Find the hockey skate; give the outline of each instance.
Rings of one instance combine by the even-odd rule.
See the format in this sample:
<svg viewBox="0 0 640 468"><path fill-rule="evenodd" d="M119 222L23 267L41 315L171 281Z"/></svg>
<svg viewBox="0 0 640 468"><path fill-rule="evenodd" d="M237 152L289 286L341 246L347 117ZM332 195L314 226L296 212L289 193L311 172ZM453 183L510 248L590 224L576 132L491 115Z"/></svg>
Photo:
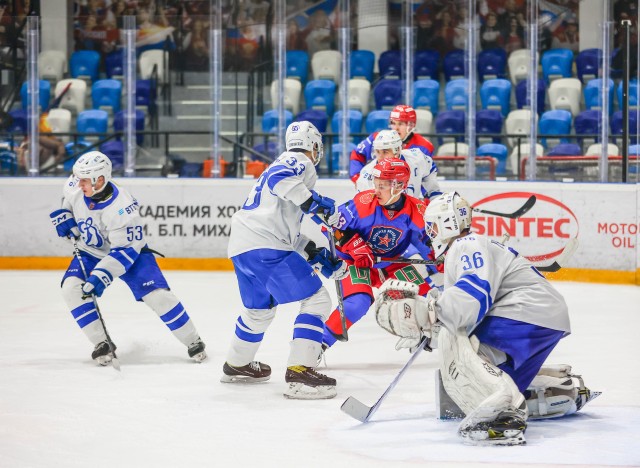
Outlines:
<svg viewBox="0 0 640 468"><path fill-rule="evenodd" d="M104 341L97 344L94 349L91 355L92 359L102 366L106 366L112 361L114 356L113 352L116 348L115 344L113 344L113 349L111 349L107 341Z"/></svg>
<svg viewBox="0 0 640 468"><path fill-rule="evenodd" d="M198 363L204 361L207 357L205 350L206 344L199 338L188 347L188 356Z"/></svg>
<svg viewBox="0 0 640 468"><path fill-rule="evenodd" d="M463 439L465 443L472 445L502 445L506 446L521 445L526 443L524 435L527 426L526 422L518 412L509 410L500 413L495 420L476 423L464 428L460 428L458 432Z"/></svg>
<svg viewBox="0 0 640 468"><path fill-rule="evenodd" d="M225 362L223 369L223 375L220 380L222 383L256 383L266 381L270 379L271 369L268 365L257 361L253 361L246 365L239 367L233 366Z"/></svg>
<svg viewBox="0 0 640 468"><path fill-rule="evenodd" d="M287 383L287 388L284 393L284 397L292 399L329 399L336 396L336 380L319 373L310 368L300 365L298 366L292 366L288 367L285 375L285 380Z"/></svg>

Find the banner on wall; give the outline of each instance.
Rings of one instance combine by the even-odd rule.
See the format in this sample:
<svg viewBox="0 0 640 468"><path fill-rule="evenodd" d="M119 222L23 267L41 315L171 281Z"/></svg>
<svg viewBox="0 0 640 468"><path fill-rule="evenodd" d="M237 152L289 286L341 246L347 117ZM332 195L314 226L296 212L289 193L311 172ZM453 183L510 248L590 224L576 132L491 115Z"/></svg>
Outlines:
<svg viewBox="0 0 640 468"><path fill-rule="evenodd" d="M473 231L500 241L507 233L510 246L537 264L549 264L560 254L569 240L577 237L581 244L569 262L569 267L596 270L636 271L640 265L638 243L640 227L639 215L640 193L636 185L616 185L504 182L499 183L446 181L441 184L444 190L457 190L477 209L473 216ZM120 179L119 183L127 188L139 202L144 231L150 247L171 258L225 258L233 213L240 209L254 181L248 180ZM49 219L49 213L59 207L64 179L8 179L0 181L0 257L58 257L72 254L69 243L57 237ZM315 188L318 192L344 203L354 195L353 185L346 180L320 180ZM511 213L520 208L531 196L535 196L535 204L523 215L515 219L487 214L480 211ZM319 242L324 241L316 224L305 220L302 233Z"/></svg>

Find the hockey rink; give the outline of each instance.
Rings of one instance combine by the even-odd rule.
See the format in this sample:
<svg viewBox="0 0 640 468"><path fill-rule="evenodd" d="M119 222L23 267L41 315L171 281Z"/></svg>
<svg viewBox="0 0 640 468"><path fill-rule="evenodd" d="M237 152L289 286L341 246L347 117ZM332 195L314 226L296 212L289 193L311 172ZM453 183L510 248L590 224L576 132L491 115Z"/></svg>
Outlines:
<svg viewBox="0 0 640 468"><path fill-rule="evenodd" d="M67 311L58 287L63 271L0 271L0 468L41 467L219 467L272 466L276 467L479 466L640 466L640 363L640 286L628 286L555 282L569 304L573 332L552 353L549 363L569 363L590 388L604 393L575 415L555 420L529 422L526 447L476 447L463 445L456 435L457 422L436 420L434 401L435 356L423 352L368 424L361 424L340 411L340 405L350 395L372 406L408 359L410 353L393 349L396 339L377 326L371 312L351 330L349 343L339 343L326 354L326 366L318 369L338 380L338 396L332 400L306 401L286 400L282 395L289 340L297 307L291 305L281 306L256 358L273 366L272 381L251 386L219 383L221 371L241 303L233 272L165 272L167 279L197 325L210 358L200 365L190 361L184 348L150 309L136 302L122 281L114 283L99 301L109 331L117 346L122 371L99 367L89 358L93 348ZM334 295L333 283L327 283L328 290Z"/></svg>

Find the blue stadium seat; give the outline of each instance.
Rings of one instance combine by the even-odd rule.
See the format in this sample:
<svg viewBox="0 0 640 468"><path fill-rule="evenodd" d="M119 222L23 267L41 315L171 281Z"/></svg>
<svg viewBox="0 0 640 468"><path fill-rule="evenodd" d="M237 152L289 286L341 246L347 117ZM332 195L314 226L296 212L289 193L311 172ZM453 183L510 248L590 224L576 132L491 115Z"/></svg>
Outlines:
<svg viewBox="0 0 640 468"><path fill-rule="evenodd" d="M366 118L365 123L365 129L368 134L373 133L385 129L389 129L389 123L391 111L389 110L374 110L369 113Z"/></svg>
<svg viewBox="0 0 640 468"><path fill-rule="evenodd" d="M560 143L548 151L547 156L579 156L583 155L583 151L579 145L574 143Z"/></svg>
<svg viewBox="0 0 640 468"><path fill-rule="evenodd" d="M136 82L136 106L146 106L151 110L155 108L156 100L156 89L154 85L150 79L137 79Z"/></svg>
<svg viewBox="0 0 640 468"><path fill-rule="evenodd" d="M115 51L110 53L105 56L105 65L107 77L111 79L123 79L124 73L124 49L119 49Z"/></svg>
<svg viewBox="0 0 640 468"><path fill-rule="evenodd" d="M51 83L47 80L39 80L39 103L41 112L47 111L49 107L49 103L51 96ZM21 101L22 109L27 110L28 102L28 82L23 82L20 92L21 96Z"/></svg>
<svg viewBox="0 0 640 468"><path fill-rule="evenodd" d="M315 109L325 111L328 115L332 115L334 111L335 101L336 84L330 80L311 80L306 85L304 89L304 95L307 109Z"/></svg>
<svg viewBox="0 0 640 468"><path fill-rule="evenodd" d="M477 156L491 156L497 159L496 175L506 175L506 164L508 156L508 151L506 146L502 144L494 143L487 143L489 144L484 144L477 148L476 153ZM481 167L477 167L477 170L480 172Z"/></svg>
<svg viewBox="0 0 640 468"><path fill-rule="evenodd" d="M398 50L388 50L381 53L378 60L378 65L380 78L387 79L391 78L400 79L402 75L402 65L401 52Z"/></svg>
<svg viewBox="0 0 640 468"><path fill-rule="evenodd" d="M327 160L328 169L330 174L338 171L339 167L339 162L340 156L342 152L342 143L333 143L331 149L331 157ZM352 143L348 143L348 150L349 154L356 148L356 144Z"/></svg>
<svg viewBox="0 0 640 468"><path fill-rule="evenodd" d="M414 109L425 109L430 111L435 117L439 110L439 100L440 84L438 81L431 79L422 79L414 82L413 94L414 98L413 105Z"/></svg>
<svg viewBox="0 0 640 468"><path fill-rule="evenodd" d="M362 129L363 116L361 112L357 110L348 110L348 130L351 135L361 133ZM340 133L343 117L343 111L341 110L334 113L331 120L331 133ZM362 138L357 135L352 138L354 143L358 143Z"/></svg>
<svg viewBox="0 0 640 468"><path fill-rule="evenodd" d="M15 152L7 150L2 150L0 153L0 173L6 172L9 175L13 176L17 174L18 167L17 160L17 156Z"/></svg>
<svg viewBox="0 0 640 468"><path fill-rule="evenodd" d="M446 110L448 111L443 111L438 114L435 121L435 127L437 135L458 134L465 134L465 112L461 110ZM464 136L460 136L453 138L446 138L450 141L455 139L456 141L461 142L464 140ZM440 145L446 140L439 136Z"/></svg>
<svg viewBox="0 0 640 468"><path fill-rule="evenodd" d="M468 80L465 78L452 80L446 83L444 93L445 102L447 110L465 110L468 106Z"/></svg>
<svg viewBox="0 0 640 468"><path fill-rule="evenodd" d="M515 92L517 108L520 109L526 109L530 108L530 104L527 95L528 79L519 82L516 86ZM542 114L545 110L545 105L546 85L543 79L538 79L537 96L537 110L538 114Z"/></svg>
<svg viewBox="0 0 640 468"><path fill-rule="evenodd" d="M108 113L103 110L92 109L83 111L78 114L76 125L77 132L80 134L80 140L96 139L101 137L97 136L86 137L81 134L94 133L107 133L108 123Z"/></svg>
<svg viewBox="0 0 640 468"><path fill-rule="evenodd" d="M317 128L319 132L323 133L326 131L328 122L328 114L324 110L314 109L306 109L297 114L293 121L295 122L302 121L309 121Z"/></svg>
<svg viewBox="0 0 640 468"><path fill-rule="evenodd" d="M560 110L552 110L544 112L540 118L539 123L539 131L541 135L566 135L571 133L572 114L568 111L559 109ZM546 137L541 140L542 145L546 148L550 146L554 146L559 143L569 143L568 138L552 138Z"/></svg>
<svg viewBox="0 0 640 468"><path fill-rule="evenodd" d="M629 144L637 144L637 136L636 132L638 116L638 111L632 110L629 113L629 132L630 140ZM612 135L618 136L622 135L622 110L614 112L610 121ZM615 140L614 143L617 144Z"/></svg>
<svg viewBox="0 0 640 468"><path fill-rule="evenodd" d="M511 109L510 103L511 101L511 84L510 80L498 78L499 79L490 79L486 81L481 85L480 94L483 109L495 109L500 110L502 116L507 116Z"/></svg>
<svg viewBox="0 0 640 468"><path fill-rule="evenodd" d="M439 81L439 71L440 53L436 50L426 49L424 50L419 50L415 52L414 61L414 80L424 80L429 79Z"/></svg>
<svg viewBox="0 0 640 468"><path fill-rule="evenodd" d="M574 128L576 135L583 136L582 138L578 138L578 142L585 147L591 144L598 142L601 131L601 124L602 120L600 111L596 110L584 110L574 118Z"/></svg>
<svg viewBox="0 0 640 468"><path fill-rule="evenodd" d="M465 77L465 50L457 49L447 53L444 57L442 66L446 81L448 81Z"/></svg>
<svg viewBox="0 0 640 468"><path fill-rule="evenodd" d="M286 77L299 79L299 80L303 85L307 82L309 65L309 56L307 52L302 50L288 50L286 53Z"/></svg>
<svg viewBox="0 0 640 468"><path fill-rule="evenodd" d="M100 145L100 151L109 157L112 163L113 170L122 170L124 166L124 144L122 141L114 140L110 140Z"/></svg>
<svg viewBox="0 0 640 468"><path fill-rule="evenodd" d="M12 121L7 130L8 132L17 133L27 133L28 126L27 119L27 115L26 110L20 109L9 111Z"/></svg>
<svg viewBox="0 0 640 468"><path fill-rule="evenodd" d="M273 160L275 160L278 156L278 150L277 143L273 141L269 141L265 144L263 143L258 144L253 147L254 150L265 155ZM254 161L257 160L262 161L262 159L252 154L250 159Z"/></svg>
<svg viewBox="0 0 640 468"><path fill-rule="evenodd" d="M629 80L629 90L628 103L629 109L638 108L638 80L635 78ZM622 80L618 86L616 91L618 103L619 108L622 109L622 96L623 92L622 85Z"/></svg>
<svg viewBox="0 0 640 468"><path fill-rule="evenodd" d="M501 139L499 136L488 137L484 137L481 135L492 134L498 134L502 133L503 119L502 115L498 110L490 109L485 109L476 111L476 129L477 139L479 144L494 143L500 143Z"/></svg>
<svg viewBox="0 0 640 468"><path fill-rule="evenodd" d="M568 78L572 77L573 52L569 49L557 48L559 49L550 49L543 53L541 61L543 74L544 79L547 83L556 78Z"/></svg>
<svg viewBox="0 0 640 468"><path fill-rule="evenodd" d="M277 133L278 121L278 110L268 110L263 115L261 124L263 133ZM284 127L287 128L289 124L293 121L293 115L290 111L286 110L284 111L285 121Z"/></svg>
<svg viewBox="0 0 640 468"><path fill-rule="evenodd" d="M504 78L507 60L507 55L505 49L501 48L482 50L478 55L477 64L479 79L483 81L489 79Z"/></svg>
<svg viewBox="0 0 640 468"><path fill-rule="evenodd" d="M584 49L578 53L575 60L576 62L577 76L585 84L590 80L596 78L598 75L598 71L602 62L602 50L597 48L593 48L589 49Z"/></svg>
<svg viewBox="0 0 640 468"><path fill-rule="evenodd" d="M600 78L589 80L584 87L583 91L585 106L586 110L598 110L602 108L603 101L601 92L602 82ZM614 86L613 80L609 78L608 80L609 96L609 114L612 114L613 110Z"/></svg>
<svg viewBox="0 0 640 468"><path fill-rule="evenodd" d="M391 109L397 105L402 103L403 95L404 80L384 79L378 82L373 91L376 109Z"/></svg>
<svg viewBox="0 0 640 468"><path fill-rule="evenodd" d="M122 82L115 79L105 79L101 80L98 80L93 83L91 92L92 98L92 105L94 109L103 109L115 113L119 111L121 107L122 91Z"/></svg>
<svg viewBox="0 0 640 468"><path fill-rule="evenodd" d="M373 51L367 50L352 50L350 57L350 79L357 78L365 79L372 83L373 80L374 69L375 61L375 55Z"/></svg>
<svg viewBox="0 0 640 468"><path fill-rule="evenodd" d="M93 82L97 80L99 75L100 54L96 51L90 50L80 50L72 53L70 58L69 67L70 73L72 78L79 78L84 79L88 78Z"/></svg>
<svg viewBox="0 0 640 468"><path fill-rule="evenodd" d="M629 146L628 151L628 155L631 156L640 156L640 145L636 144L634 145ZM629 168L629 172L630 174L634 174L638 173L638 159L637 159L630 161Z"/></svg>
<svg viewBox="0 0 640 468"><path fill-rule="evenodd" d="M145 113L141 110L135 110L135 126L136 132L145 132ZM124 132L124 117L125 111L123 110L118 112L114 116L113 123L113 127L114 131L119 132ZM144 134L136 133L136 140L138 145L142 145L144 138Z"/></svg>

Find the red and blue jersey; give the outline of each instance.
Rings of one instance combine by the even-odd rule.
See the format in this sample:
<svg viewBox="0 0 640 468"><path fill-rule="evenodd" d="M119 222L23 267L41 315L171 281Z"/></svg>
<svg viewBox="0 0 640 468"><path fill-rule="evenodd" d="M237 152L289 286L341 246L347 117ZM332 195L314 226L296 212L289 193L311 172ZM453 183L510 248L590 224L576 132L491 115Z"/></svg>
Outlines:
<svg viewBox="0 0 640 468"><path fill-rule="evenodd" d="M368 190L357 194L353 199L338 208L340 215L340 220L336 228L342 231L349 231L358 233L370 246L375 256L390 258L401 256L412 244L426 260L432 250L424 242L425 237L423 213L429 201L423 201L413 197L405 195L401 199L404 203L396 202L397 210L389 209L380 205L373 190ZM341 258L349 260L351 258L339 252L337 253ZM388 263L374 265L378 268L384 268Z"/></svg>
<svg viewBox="0 0 640 468"><path fill-rule="evenodd" d="M378 133L379 132L375 132L359 143L357 147L351 152L350 159L350 179L355 182L358 178L362 169L369 161L375 157L373 150L373 143ZM434 146L430 141L424 137L414 132L409 139L404 142L402 147L403 149L418 148L428 156L433 156Z"/></svg>

